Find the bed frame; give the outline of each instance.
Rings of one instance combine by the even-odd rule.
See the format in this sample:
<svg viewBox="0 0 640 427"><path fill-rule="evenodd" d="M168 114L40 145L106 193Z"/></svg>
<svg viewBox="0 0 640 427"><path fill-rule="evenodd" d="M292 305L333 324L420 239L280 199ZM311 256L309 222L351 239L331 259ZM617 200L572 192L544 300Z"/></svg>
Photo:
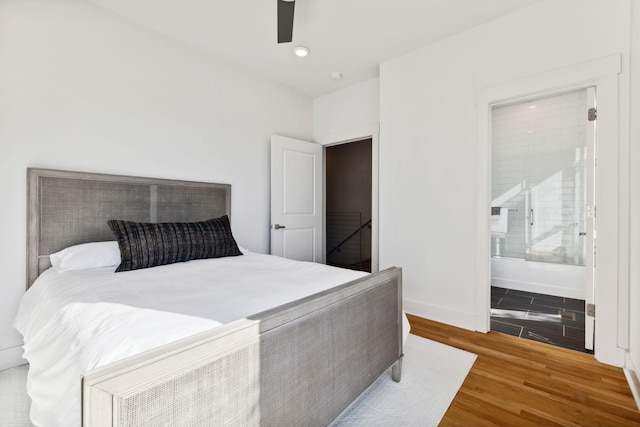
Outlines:
<svg viewBox="0 0 640 427"><path fill-rule="evenodd" d="M393 380L400 381L402 354L402 314L401 269L391 268L311 296L87 372L82 377L82 421L85 426L231 425L250 426L324 426L330 424L365 390L391 367ZM200 221L230 213L230 185L28 168L28 286L49 266L48 255L71 245L93 241L115 240L105 221L112 219L152 222Z"/></svg>

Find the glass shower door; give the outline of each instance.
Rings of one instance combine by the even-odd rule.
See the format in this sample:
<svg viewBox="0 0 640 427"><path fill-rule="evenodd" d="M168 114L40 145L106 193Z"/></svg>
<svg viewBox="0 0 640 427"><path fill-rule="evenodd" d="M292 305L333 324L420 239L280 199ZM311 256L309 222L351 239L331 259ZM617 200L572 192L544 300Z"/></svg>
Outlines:
<svg viewBox="0 0 640 427"><path fill-rule="evenodd" d="M524 259L532 261L585 266L586 240L584 236L586 230L587 160L587 137L586 133L587 89L580 90L494 107L492 113L492 207L508 208L508 232L501 234L492 234L492 256Z"/></svg>
<svg viewBox="0 0 640 427"><path fill-rule="evenodd" d="M528 188L527 226L528 230L525 260L554 263L585 266L586 197L587 191L587 138L586 133L587 89L582 89L536 100L529 104L535 106L529 120L530 142L525 171Z"/></svg>

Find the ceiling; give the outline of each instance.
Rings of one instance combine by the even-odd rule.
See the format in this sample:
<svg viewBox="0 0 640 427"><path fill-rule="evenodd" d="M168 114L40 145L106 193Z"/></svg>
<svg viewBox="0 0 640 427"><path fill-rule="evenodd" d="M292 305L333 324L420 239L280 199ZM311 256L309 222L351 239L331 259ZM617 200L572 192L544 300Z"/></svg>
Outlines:
<svg viewBox="0 0 640 427"><path fill-rule="evenodd" d="M313 98L377 77L380 63L527 6L541 0L296 0L293 42L278 45L276 39L277 0L88 0L124 17L195 48L208 53L225 62L239 66ZM308 57L300 58L293 55L293 46L307 46L312 51ZM340 72L344 78L338 81L331 79L330 74L335 71Z"/></svg>

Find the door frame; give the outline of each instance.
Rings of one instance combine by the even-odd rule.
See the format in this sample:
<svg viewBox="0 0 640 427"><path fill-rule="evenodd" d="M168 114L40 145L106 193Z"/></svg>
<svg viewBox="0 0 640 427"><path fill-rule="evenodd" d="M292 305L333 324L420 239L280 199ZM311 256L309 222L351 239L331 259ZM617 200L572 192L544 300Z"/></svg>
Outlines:
<svg viewBox="0 0 640 427"><path fill-rule="evenodd" d="M528 96L512 99L508 101L491 103L490 107L497 107L515 105L521 106L525 103L537 103L543 99L566 93L575 93L579 92L585 94L584 115L585 124L583 130L585 134L586 161L585 166L585 194L584 207L585 219L584 226L575 231L586 231L585 240L584 266L586 270L582 288L584 292L580 295L577 288L565 289L565 296L585 300L585 314L586 310L586 304L594 304L594 271L595 261L594 256L595 252L595 218L586 214L589 206L596 206L594 195L595 184L594 177L596 163L594 158L597 140L597 135L595 131L597 121L586 121L588 108L596 107L596 89L593 85L583 88L574 88L554 90L550 92L546 92L541 96L532 97ZM538 214L540 208L534 206L534 193L527 188L525 199L525 244L525 249L523 262L532 262L527 258L530 242L527 236L531 236L533 223L529 217L534 207ZM586 316L585 321L584 348L592 351L594 346L594 317ZM490 127L488 132L492 133L492 109L489 114ZM546 293L541 289L534 288L533 292ZM493 149L490 154L491 158L491 168L493 168ZM490 188L493 189L492 174L490 174ZM490 267L490 277L493 277L493 271ZM488 143L493 144L492 136ZM490 294L492 285L490 283L489 288ZM494 206L493 201L488 208ZM490 254L490 264L493 262ZM544 217L544 212L540 215Z"/></svg>
<svg viewBox="0 0 640 427"><path fill-rule="evenodd" d="M595 357L601 362L617 366L624 366L625 354L629 339L628 275L629 267L629 214L628 161L629 145L628 140L619 138L618 74L621 70L621 54L611 56L528 77L515 81L483 89L476 94L477 144L476 195L475 278L475 330L487 333L490 329L490 285L491 279L490 256L491 146L491 106L529 96L543 96L568 90L596 87L599 112L597 123L597 144L598 174L595 179L596 199L599 206L608 208L596 210L598 241L598 260L594 275L595 299L598 320L595 335Z"/></svg>
<svg viewBox="0 0 640 427"><path fill-rule="evenodd" d="M315 138L312 141L326 147L327 146L338 145L358 141L365 139L371 139L372 143L372 201L371 212L372 216L371 233L371 273L379 272L379 124L374 124ZM326 230L326 156L323 155L323 229ZM323 263L326 263L326 233L324 233L322 239L322 249Z"/></svg>

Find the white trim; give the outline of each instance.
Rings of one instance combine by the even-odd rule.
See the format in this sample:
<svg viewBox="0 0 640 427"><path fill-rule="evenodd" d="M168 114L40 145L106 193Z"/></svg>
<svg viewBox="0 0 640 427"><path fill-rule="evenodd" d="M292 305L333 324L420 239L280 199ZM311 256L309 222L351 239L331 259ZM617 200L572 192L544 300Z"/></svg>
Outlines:
<svg viewBox="0 0 640 427"><path fill-rule="evenodd" d="M474 316L467 313L455 311L450 309L423 303L415 300L403 299L403 310L407 313L416 315L420 317L433 320L464 329L470 330L474 330Z"/></svg>
<svg viewBox="0 0 640 427"><path fill-rule="evenodd" d="M628 352L627 351L626 366L623 370L626 378L631 390L637 406L640 408L640 379L637 374L637 370L634 365Z"/></svg>
<svg viewBox="0 0 640 427"><path fill-rule="evenodd" d="M379 272L379 123L365 126L324 136L314 138L313 142L326 146L334 145L351 142L368 138L372 138L372 222L371 235L372 239L371 244L371 273ZM323 222L326 218L326 208L325 179L323 174ZM323 236L323 258L326 251L326 236ZM322 227L327 227L324 223Z"/></svg>
<svg viewBox="0 0 640 427"><path fill-rule="evenodd" d="M527 96L537 97L537 96L568 91L579 88L591 86L603 77L620 74L621 68L621 55L617 54L603 58L582 63L556 70L527 77L503 84L486 88L479 91L476 97L476 105L484 103L493 105L512 101Z"/></svg>
<svg viewBox="0 0 640 427"><path fill-rule="evenodd" d="M619 295L625 294L620 290L629 285L619 278L619 268L624 268L625 260L628 268L628 247L624 246L625 240L618 237L620 233L628 233L628 222L624 222L625 215L619 212L628 204L628 194L618 192L628 187L620 185L621 177L619 153L623 158L629 153L621 152L627 145L619 143L618 106L618 75L621 70L621 54L607 57L544 73L480 90L476 97L477 119L476 232L475 289L476 295L475 330L483 332L489 331L490 315L489 311L490 285L490 257L489 210L491 194L490 185L491 169L490 106L521 98L539 96L592 86L596 87L599 111L598 120L598 144L597 148L598 174L596 178L596 204L602 208L597 209L598 254L595 274L596 290L596 303L598 316L595 340L595 357L602 362L621 367L624 362L624 351L617 346L625 344L625 339L628 335L628 311L619 302Z"/></svg>

